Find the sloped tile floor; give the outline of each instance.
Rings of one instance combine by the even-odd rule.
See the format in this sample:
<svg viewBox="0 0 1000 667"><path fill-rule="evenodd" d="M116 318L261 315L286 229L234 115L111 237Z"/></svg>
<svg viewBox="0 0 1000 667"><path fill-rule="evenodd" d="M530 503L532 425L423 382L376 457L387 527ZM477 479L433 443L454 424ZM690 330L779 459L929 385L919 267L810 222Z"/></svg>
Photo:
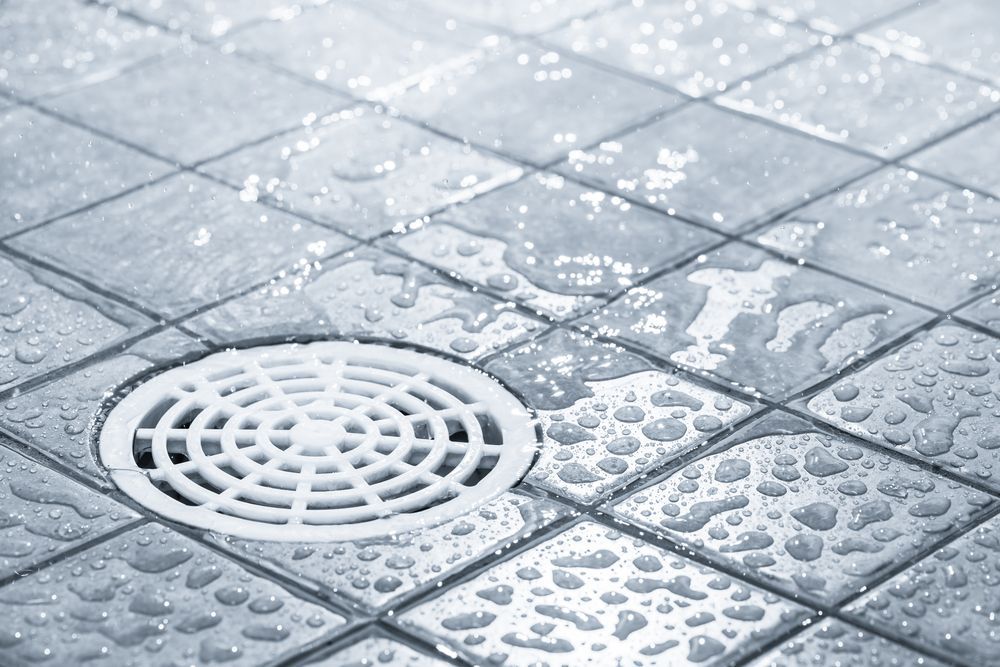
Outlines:
<svg viewBox="0 0 1000 667"><path fill-rule="evenodd" d="M0 182L0 663L7 665L618 665L887 666L1000 665L1000 523L1000 215L997 8L986 0L693 0L683 3L546 0L219 1L61 0L0 3ZM142 375L236 344L318 339L384 341L472 363L505 384L537 415L541 452L520 485L468 514L419 531L341 543L255 541L169 524L120 494L93 453L107 407Z"/></svg>

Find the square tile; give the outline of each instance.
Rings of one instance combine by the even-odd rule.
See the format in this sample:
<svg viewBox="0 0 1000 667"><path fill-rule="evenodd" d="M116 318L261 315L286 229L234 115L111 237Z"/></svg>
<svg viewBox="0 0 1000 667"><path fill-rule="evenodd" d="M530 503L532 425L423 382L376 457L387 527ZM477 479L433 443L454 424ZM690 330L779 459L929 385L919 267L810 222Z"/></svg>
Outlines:
<svg viewBox="0 0 1000 667"><path fill-rule="evenodd" d="M454 663L424 654L395 639L378 635L373 635L357 641L353 641L341 648L312 661L300 663L312 667L366 667L378 665L388 667L448 667Z"/></svg>
<svg viewBox="0 0 1000 667"><path fill-rule="evenodd" d="M983 84L891 55L882 56L878 51L850 43L833 46L806 59L791 63L763 77L732 88L719 99L721 103L741 111L761 116L828 140L849 145L881 157L892 158L919 148L928 142L994 109L1000 99L1000 91Z"/></svg>
<svg viewBox="0 0 1000 667"><path fill-rule="evenodd" d="M257 576L171 530L150 523L5 587L0 593L0 610L6 621L0 656L7 664L45 660L64 665L81 664L100 657L110 664L205 664L224 661L231 665L255 665L289 656L295 649L324 635L345 622L341 616L295 597L279 586Z"/></svg>
<svg viewBox="0 0 1000 667"><path fill-rule="evenodd" d="M1000 197L1000 176L992 167L994 159L1000 149L1000 116L995 116L908 158L907 163L919 169L954 181L961 185L979 189Z"/></svg>
<svg viewBox="0 0 1000 667"><path fill-rule="evenodd" d="M248 200L261 199L358 236L370 238L387 231L397 224L407 223L453 203L465 201L502 184L515 180L523 173L520 167L390 116L358 108L324 118L300 132L277 138L202 167L206 171L242 189L242 196Z"/></svg>
<svg viewBox="0 0 1000 667"><path fill-rule="evenodd" d="M779 251L933 307L947 310L993 287L1000 276L1000 260L995 249L1000 248L1000 202L903 169L887 169L794 212L768 228L753 233L759 243Z"/></svg>
<svg viewBox="0 0 1000 667"><path fill-rule="evenodd" d="M127 337L152 324L149 320L125 307L89 292L76 283L24 262L0 257L0 286L3 290L0 308L0 391L70 363L80 360Z"/></svg>
<svg viewBox="0 0 1000 667"><path fill-rule="evenodd" d="M930 317L930 313L824 273L774 258L763 251L735 242L677 270L632 290L585 320L586 325L597 333L641 345L659 356L777 399L838 372L867 351L885 344Z"/></svg>
<svg viewBox="0 0 1000 667"><path fill-rule="evenodd" d="M417 87L392 100L393 106L453 135L535 164L546 164L565 155L571 149L588 145L683 101L681 97L629 79L616 76L581 62L525 44L517 44L486 54L480 59L425 77ZM483 103L488 100L502 100L503 104Z"/></svg>
<svg viewBox="0 0 1000 667"><path fill-rule="evenodd" d="M817 624L748 664L748 667L871 667L877 665L888 667L901 667L905 665L925 667L945 667L945 663L923 655L891 641L836 620L828 620Z"/></svg>
<svg viewBox="0 0 1000 667"><path fill-rule="evenodd" d="M709 452L652 486L639 490L616 506L617 515L777 586L794 595L804 594L831 604L864 589L875 578L899 562L918 555L955 526L967 521L993 502L989 496L942 478L936 479L919 466L856 445L852 439L822 433L806 421L783 413L772 413L730 437Z"/></svg>
<svg viewBox="0 0 1000 667"><path fill-rule="evenodd" d="M567 513L552 502L533 499L515 492L507 492L495 500L463 516L432 527L394 535L351 542L327 543L251 541L220 536L212 538L222 547L246 557L266 568L292 576L301 584L320 591L327 590L371 610L381 609L417 590L429 590L443 578L498 549L525 538Z"/></svg>
<svg viewBox="0 0 1000 667"><path fill-rule="evenodd" d="M14 239L10 244L23 252L61 266L71 272L171 319L264 281L282 271L305 265L345 249L355 242L335 232L255 203L242 201L237 192L196 175L182 174L76 215L62 219Z"/></svg>
<svg viewBox="0 0 1000 667"><path fill-rule="evenodd" d="M946 3L917 3L916 10L876 26L859 37L860 41L882 48L888 48L914 61L943 64L961 72L1000 83L1000 5L990 0L952 0Z"/></svg>
<svg viewBox="0 0 1000 667"><path fill-rule="evenodd" d="M115 79L46 100L46 105L83 123L119 137L163 157L185 164L193 164L299 124L307 125L318 116L328 113L346 103L339 95L296 81L264 68L205 47L132 69Z"/></svg>
<svg viewBox="0 0 1000 667"><path fill-rule="evenodd" d="M878 587L848 610L868 622L892 632L899 633L920 645L935 648L962 664L975 665L997 665L996 610L996 574L1000 567L1000 520L994 518L934 553Z"/></svg>
<svg viewBox="0 0 1000 667"><path fill-rule="evenodd" d="M485 370L502 379L535 410L544 434L542 451L526 479L537 486L587 505L688 451L749 415L753 407L693 383L677 372L654 370L648 362L613 345L598 343L580 334L556 331L489 362Z"/></svg>
<svg viewBox="0 0 1000 667"><path fill-rule="evenodd" d="M692 2L648 3L637 2L583 21L575 21L569 27L547 36L546 40L579 54L674 87L689 95L698 96L726 90L728 85L783 61L820 41L798 26L790 25L738 8L723 0L697 0Z"/></svg>
<svg viewBox="0 0 1000 667"><path fill-rule="evenodd" d="M92 448L102 423L102 407L108 398L122 391L131 379L157 366L171 365L204 351L204 347L176 330L170 329L141 340L112 357L95 362L49 383L7 399L0 415L0 430L64 465L110 486L106 474L93 456Z"/></svg>
<svg viewBox="0 0 1000 667"><path fill-rule="evenodd" d="M715 665L728 662L762 644L762 636L790 626L804 615L797 605L592 522L581 522L538 546L492 566L489 570L398 616L400 624L412 631L434 635L476 664L505 662L521 665L546 663L556 656L564 664Z"/></svg>
<svg viewBox="0 0 1000 667"><path fill-rule="evenodd" d="M156 29L106 9L71 0L47 0L44 12L34 0L6 0L0 13L0 34L4 34L4 43L0 55L0 89L24 97L35 97L86 85L114 77L130 66L176 47L177 42Z"/></svg>
<svg viewBox="0 0 1000 667"><path fill-rule="evenodd" d="M994 292L987 295L958 312L957 315L969 321L974 322L991 329L998 334L1000 334L1000 293Z"/></svg>
<svg viewBox="0 0 1000 667"><path fill-rule="evenodd" d="M19 107L0 114L0 179L4 184L4 193L0 197L0 234L13 233L48 219L92 204L130 188L150 181L167 173L171 167L109 140L51 118L28 107Z"/></svg>
<svg viewBox="0 0 1000 667"><path fill-rule="evenodd" d="M411 2L382 2L372 3L333 3L301 14L286 21L272 21L251 27L232 38L239 50L253 57L269 61L299 75L325 83L338 90L373 100L387 100L421 81L435 69L457 65L473 58L480 43L496 45L498 39L482 29L459 24L443 15L427 11Z"/></svg>
<svg viewBox="0 0 1000 667"><path fill-rule="evenodd" d="M603 141L596 147L571 151L567 162L557 167L557 171L639 200L655 208L725 230L731 230L772 217L791 206L796 206L864 171L875 167L877 163L812 139L706 105L692 105L635 132Z"/></svg>
<svg viewBox="0 0 1000 667"><path fill-rule="evenodd" d="M467 0L457 3L452 0L423 0L423 4L454 18L493 25L508 31L524 34L535 34L554 29L576 17L583 17L617 5L619 0Z"/></svg>
<svg viewBox="0 0 1000 667"><path fill-rule="evenodd" d="M194 35L203 39L210 39L222 36L260 20L284 20L297 15L312 5L319 4L326 0L308 0L296 2L292 0L96 0L102 4L111 5L135 15L142 19L188 35Z"/></svg>
<svg viewBox="0 0 1000 667"><path fill-rule="evenodd" d="M310 337L375 337L418 345L468 358L479 357L511 344L539 329L540 323L517 313L511 303L498 302L484 295L456 287L440 275L409 261L372 250L364 249L347 253L332 260L306 265L265 287L206 312L191 321L188 328L219 343L269 338Z"/></svg>
<svg viewBox="0 0 1000 667"><path fill-rule="evenodd" d="M386 243L407 254L560 319L573 316L629 286L642 276L672 263L723 238L712 233L633 205L613 195L575 184L557 175L541 173L529 176L515 184L435 216L429 224L417 223L387 239Z"/></svg>
<svg viewBox="0 0 1000 667"><path fill-rule="evenodd" d="M823 420L858 437L888 448L894 448L1000 490L1000 477L994 473L1000 462L1000 436L996 431L997 397L997 378L1000 373L1000 340L961 327L944 325L918 336L895 352L852 374L807 401L807 409Z"/></svg>
<svg viewBox="0 0 1000 667"><path fill-rule="evenodd" d="M29 568L61 553L85 540L91 540L138 517L131 510L5 448L0 448L0 496L3 500L3 512L0 517L3 533L0 543L0 579L25 572Z"/></svg>
<svg viewBox="0 0 1000 667"><path fill-rule="evenodd" d="M874 3L869 0L729 0L732 4L746 9L764 12L785 21L799 21L807 24L814 29L836 34L849 32L866 24L871 23L913 4L915 0L880 0Z"/></svg>

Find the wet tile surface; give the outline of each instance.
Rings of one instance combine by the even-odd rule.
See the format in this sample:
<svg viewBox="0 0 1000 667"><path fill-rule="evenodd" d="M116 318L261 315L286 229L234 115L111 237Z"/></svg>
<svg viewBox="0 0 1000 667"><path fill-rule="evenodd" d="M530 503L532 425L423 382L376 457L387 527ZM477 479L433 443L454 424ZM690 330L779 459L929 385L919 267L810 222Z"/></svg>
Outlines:
<svg viewBox="0 0 1000 667"><path fill-rule="evenodd" d="M929 667L942 667L946 664L873 634L860 630L840 621L824 621L747 665L751 667L900 667L911 665Z"/></svg>
<svg viewBox="0 0 1000 667"><path fill-rule="evenodd" d="M767 125L703 105L692 105L636 132L608 139L595 148L570 151L568 161L556 168L560 172L635 199L663 211L676 214L724 231L769 217L806 200L876 165L872 162L812 139L777 130ZM717 133L728 138L719 142Z"/></svg>
<svg viewBox="0 0 1000 667"><path fill-rule="evenodd" d="M175 47L176 42L154 27L135 22L100 8L69 0L53 0L47 3L46 12L39 12L37 4L31 0L12 0L5 2L0 19L0 30L5 36L3 49L0 53L0 89L24 97L34 97L85 85L111 77L130 66Z"/></svg>
<svg viewBox="0 0 1000 667"><path fill-rule="evenodd" d="M336 3L305 12L287 21L265 23L242 32L233 39L241 52L269 61L297 74L359 97L388 100L437 70L458 64L473 57L477 46L489 36L489 32L457 23L442 14L414 10L417 6L411 2L396 3L385 1L369 5ZM380 44L378 51L365 48L372 43Z"/></svg>
<svg viewBox="0 0 1000 667"><path fill-rule="evenodd" d="M992 337L952 325L944 325L920 335L894 353L886 356L859 372L852 374L807 401L808 409L821 419L857 436L885 447L897 449L996 488L1000 486L995 470L1000 462L1000 442L996 430L997 412L996 383L1000 373L1000 341Z"/></svg>
<svg viewBox="0 0 1000 667"><path fill-rule="evenodd" d="M8 449L0 447L0 498L3 502L3 511L0 515L0 579L21 573L87 540L92 540L138 517L131 510L72 481Z"/></svg>
<svg viewBox="0 0 1000 667"><path fill-rule="evenodd" d="M36 662L44 658L56 664L77 664L100 657L119 665L140 665L156 659L161 665L222 662L234 665L249 665L283 656L303 644L316 639L343 623L343 618L316 605L294 598L279 586L255 576L192 541L162 527L147 525L93 548L0 590L0 604L7 622L0 654L5 660Z"/></svg>
<svg viewBox="0 0 1000 667"><path fill-rule="evenodd" d="M847 32L873 22L883 20L891 14L914 4L911 0L884 0L874 4L868 0L732 0L733 5L765 12L786 21L799 21L807 24L817 30L837 34Z"/></svg>
<svg viewBox="0 0 1000 667"><path fill-rule="evenodd" d="M996 571L1000 565L1000 522L995 518L964 535L885 583L851 607L851 611L867 621L887 630L898 632L919 645L936 648L966 664L997 665L995 618Z"/></svg>
<svg viewBox="0 0 1000 667"><path fill-rule="evenodd" d="M512 305L449 284L444 277L405 259L366 249L348 253L330 261L310 264L263 288L204 313L190 322L194 331L220 343L261 338L371 336L425 346L469 358L478 357L514 342L540 328L541 324L514 311Z"/></svg>
<svg viewBox="0 0 1000 667"><path fill-rule="evenodd" d="M537 164L544 164L565 155L571 149L588 145L681 102L681 97L604 71L554 52L523 44L514 45L484 54L482 58L438 73L421 81L420 86L392 100L391 105L438 128L476 143ZM483 105L482 100L503 97L503 105ZM576 113L584 107L600 109L600 113ZM534 119L530 124L522 121L527 115Z"/></svg>
<svg viewBox="0 0 1000 667"><path fill-rule="evenodd" d="M192 163L207 159L251 141L265 138L278 131L290 129L336 109L344 104L343 98L247 63L233 56L222 55L207 47L157 61L91 87L47 100L46 105L87 125L111 133L160 156L183 163ZM134 104L122 105L118 102L123 96L134 100Z"/></svg>
<svg viewBox="0 0 1000 667"><path fill-rule="evenodd" d="M135 312L91 293L76 283L23 262L0 257L0 287L2 294L0 311L0 389L4 389L92 354L152 324Z"/></svg>
<svg viewBox="0 0 1000 667"><path fill-rule="evenodd" d="M355 242L335 232L252 202L243 202L237 192L195 175L185 173L74 216L68 217L13 240L13 247L52 263L63 262L63 268L167 317L175 317L264 281L282 271L305 266L318 259L348 248ZM232 248L244 244L258 248L252 257L233 255ZM111 245L104 236L94 233L98 229L121 240ZM75 250L65 258L61 244L68 244Z"/></svg>
<svg viewBox="0 0 1000 667"><path fill-rule="evenodd" d="M945 533L990 506L991 497L953 482L931 479L921 467L857 445L850 439L821 433L805 421L783 413L772 413L741 431L659 483L640 490L615 507L617 515L772 582L794 595L802 593L833 602L862 589L881 572L929 547Z"/></svg>
<svg viewBox="0 0 1000 667"><path fill-rule="evenodd" d="M518 178L522 172L520 167L399 120L358 108L321 119L309 128L248 149L203 167L206 171L242 189L241 196L247 200L263 200L367 239L454 203L461 202Z"/></svg>
<svg viewBox="0 0 1000 667"><path fill-rule="evenodd" d="M632 204L616 196L569 182L557 175L541 173L528 176L518 183L439 214L428 224L411 225L407 231L388 238L387 243L398 250L560 319L580 313L628 287L646 275L723 238Z"/></svg>
<svg viewBox="0 0 1000 667"><path fill-rule="evenodd" d="M318 660L305 663L311 667L365 667L383 664L387 667L445 667L451 664L443 660L431 657L393 639L376 636L367 638Z"/></svg>
<svg viewBox="0 0 1000 667"><path fill-rule="evenodd" d="M299 581L318 590L330 590L343 597L372 609L384 607L416 590L429 588L437 581L457 571L485 555L520 540L567 513L553 503L507 492L499 498L460 518L432 527L387 537L344 543L281 543L217 538L222 547L249 558L265 567L290 573Z"/></svg>
<svg viewBox="0 0 1000 667"><path fill-rule="evenodd" d="M400 622L416 631L432 633L469 658L499 661L503 655L511 665L556 660L578 664L610 664L627 659L641 665L668 664L719 664L758 643L752 631L789 625L800 616L796 605L668 553L586 521L509 560L400 616ZM650 636L650 629L667 626L671 631L670 636Z"/></svg>
<svg viewBox="0 0 1000 667"><path fill-rule="evenodd" d="M5 193L0 206L0 233L7 234L17 232L53 217L95 204L103 199L166 174L170 165L156 161L109 140L61 122L27 107L19 107L0 114L0 178L4 183Z"/></svg>
<svg viewBox="0 0 1000 667"><path fill-rule="evenodd" d="M101 410L104 402L116 388L123 386L131 379L156 366L172 364L178 360L203 353L204 348L192 339L175 330L168 330L137 342L112 358L98 361L52 382L7 399L0 410L0 429L66 466L108 484L106 474L96 461L90 448L99 431Z"/></svg>
<svg viewBox="0 0 1000 667"><path fill-rule="evenodd" d="M1000 116L995 116L990 119L918 153L906 161L910 164L928 173L950 179L964 185L984 191L989 194L1000 196L1000 176L990 167L993 158L1000 149Z"/></svg>
<svg viewBox="0 0 1000 667"><path fill-rule="evenodd" d="M757 241L776 250L890 291L895 290L902 296L940 309L949 309L992 287L1000 273L1000 259L995 250L1000 244L1000 202L905 170L892 168L801 209L753 235Z"/></svg>
<svg viewBox="0 0 1000 667"><path fill-rule="evenodd" d="M676 88L689 95L698 96L724 90L731 84L800 52L819 41L805 30L739 9L721 0L684 3L638 3L601 14L587 21L575 22L567 28L545 38L580 55L644 76Z"/></svg>
<svg viewBox="0 0 1000 667"><path fill-rule="evenodd" d="M527 478L535 485L581 503L593 503L611 491L682 454L750 414L752 407L718 392L697 385L677 373L653 370L648 362L613 345L596 343L582 336L557 331L491 362L486 370L497 375L536 409L544 434L542 451Z"/></svg>
<svg viewBox="0 0 1000 667"><path fill-rule="evenodd" d="M423 4L433 8L449 16L484 23L517 33L526 34L537 33L557 28L561 25L577 17L584 17L592 13L612 7L617 4L616 0L470 0L456 4L450 0L423 0Z"/></svg>
<svg viewBox="0 0 1000 667"><path fill-rule="evenodd" d="M966 319L990 328L1000 335L1000 294L994 292L987 295L958 312L958 315Z"/></svg>
<svg viewBox="0 0 1000 667"><path fill-rule="evenodd" d="M893 157L909 151L989 112L1000 100L1000 92L981 83L894 56L882 56L878 51L851 44L839 44L801 61L792 63L769 75L733 88L724 95L723 102L733 108L765 117L816 136L864 150L881 157Z"/></svg>
<svg viewBox="0 0 1000 667"><path fill-rule="evenodd" d="M929 318L929 313L834 277L776 259L763 252L740 244L730 244L701 260L634 289L586 319L587 326L599 334L635 343L675 362L757 390L771 397L780 397L830 375L857 358L862 351L874 349Z"/></svg>
<svg viewBox="0 0 1000 667"><path fill-rule="evenodd" d="M186 35L190 34L206 39L221 37L237 29L262 20L285 20L298 14L305 7L315 4L315 0L296 3L285 0L171 0L167 4L161 0L97 0L102 3L133 14L149 22Z"/></svg>

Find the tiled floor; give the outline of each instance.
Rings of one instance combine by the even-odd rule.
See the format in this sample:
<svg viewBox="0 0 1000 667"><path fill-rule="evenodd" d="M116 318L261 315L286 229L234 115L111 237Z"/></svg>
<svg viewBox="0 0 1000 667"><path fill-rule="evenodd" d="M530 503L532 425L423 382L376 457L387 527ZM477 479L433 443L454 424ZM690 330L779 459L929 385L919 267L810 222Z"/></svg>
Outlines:
<svg viewBox="0 0 1000 667"><path fill-rule="evenodd" d="M1000 176L1000 13L992 0L465 0L186 0L0 1L0 502L0 664L107 665L682 665L1000 665L1000 517ZM497 377L537 413L543 450L520 486L464 516L421 531L349 543L276 543L237 539L162 521L118 492L92 452L109 397L144 373L235 344L318 338L385 340L461 358Z"/></svg>

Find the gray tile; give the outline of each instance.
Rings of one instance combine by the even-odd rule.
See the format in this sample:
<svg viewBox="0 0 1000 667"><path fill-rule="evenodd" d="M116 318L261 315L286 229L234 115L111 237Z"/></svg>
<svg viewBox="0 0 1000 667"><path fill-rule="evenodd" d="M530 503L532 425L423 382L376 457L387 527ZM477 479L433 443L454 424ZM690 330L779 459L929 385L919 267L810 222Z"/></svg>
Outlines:
<svg viewBox="0 0 1000 667"><path fill-rule="evenodd" d="M389 667L447 667L453 663L426 655L394 639L380 636L371 636L353 643L319 659L302 664L312 667L366 667L378 665Z"/></svg>
<svg viewBox="0 0 1000 667"><path fill-rule="evenodd" d="M934 476L917 466L856 445L851 439L824 434L805 421L783 413L771 413L655 485L636 492L616 506L617 515L771 583L795 595L802 593L833 603L852 593L861 592L870 582L898 562L916 556L959 523L965 522L992 503L990 496Z"/></svg>
<svg viewBox="0 0 1000 667"><path fill-rule="evenodd" d="M261 199L367 239L387 231L397 224L410 222L447 205L466 200L519 177L522 168L394 118L358 108L323 118L301 132L283 136L205 166L206 171L242 189L242 196L248 200Z"/></svg>
<svg viewBox="0 0 1000 667"><path fill-rule="evenodd" d="M858 39L880 48L887 48L917 62L939 63L984 79L1000 82L1000 5L990 0L951 0L945 3L917 3L918 9L872 28Z"/></svg>
<svg viewBox="0 0 1000 667"><path fill-rule="evenodd" d="M210 39L220 37L256 21L268 19L275 20L288 20L312 5L321 3L326 0L307 0L295 2L291 0L168 0L96 0L101 3L129 12L145 20L188 35L192 34L203 39Z"/></svg>
<svg viewBox="0 0 1000 667"><path fill-rule="evenodd" d="M4 578L20 573L75 546L84 540L91 540L137 517L131 510L5 448L0 448L0 497L3 501L2 530L0 537L0 577Z"/></svg>
<svg viewBox="0 0 1000 667"><path fill-rule="evenodd" d="M660 210L726 230L767 219L792 206L798 205L870 168L877 163L817 141L705 105L693 105L635 132L604 141L597 148L574 150L557 170L644 202Z"/></svg>
<svg viewBox="0 0 1000 667"><path fill-rule="evenodd" d="M1000 116L995 116L908 158L907 163L917 168L952 180L962 185L983 190L1000 197L1000 175L993 167L993 162L1000 149Z"/></svg>
<svg viewBox="0 0 1000 667"><path fill-rule="evenodd" d="M653 369L647 362L612 345L597 343L583 335L557 331L488 363L486 370L497 376L535 408L544 436L542 449L527 479L537 486L587 505L688 451L750 414L753 407L695 384L681 374Z"/></svg>
<svg viewBox="0 0 1000 667"><path fill-rule="evenodd" d="M914 4L914 0L880 0L876 3L869 0L728 0L734 5L767 13L786 21L798 21L806 23L814 29L836 34L848 32L872 22L880 20L897 11Z"/></svg>
<svg viewBox="0 0 1000 667"><path fill-rule="evenodd" d="M46 105L59 112L167 158L187 164L206 159L282 130L306 123L343 105L343 97L282 76L265 68L246 63L235 56L223 55L206 47L130 70L117 78L74 92L46 100Z"/></svg>
<svg viewBox="0 0 1000 667"><path fill-rule="evenodd" d="M113 77L129 66L175 47L177 41L164 35L158 29L117 15L112 11L71 0L47 0L44 12L34 0L6 0L0 13L0 34L4 34L4 44L0 54L0 89L25 97L32 97L85 85Z"/></svg>
<svg viewBox="0 0 1000 667"><path fill-rule="evenodd" d="M413 631L435 635L471 661L525 665L549 662L555 655L564 664L690 664L716 665L727 661L760 645L762 636L791 625L803 615L799 606L592 522L582 522L536 547L491 567L488 571L399 616L400 622Z"/></svg>
<svg viewBox="0 0 1000 667"><path fill-rule="evenodd" d="M499 27L505 30L523 34L534 34L554 29L574 18L605 10L617 4L619 0L467 0L457 3L452 0L423 0L423 4L454 18L484 23Z"/></svg>
<svg viewBox="0 0 1000 667"><path fill-rule="evenodd" d="M147 319L124 307L88 292L76 283L23 262L0 257L0 286L3 290L0 309L0 390L4 389L88 356L125 338L152 324Z"/></svg>
<svg viewBox="0 0 1000 667"><path fill-rule="evenodd" d="M945 310L955 306L994 286L1000 271L996 248L1000 247L1000 202L903 169L888 169L812 204L753 234L758 242L782 252L927 305Z"/></svg>
<svg viewBox="0 0 1000 667"><path fill-rule="evenodd" d="M221 343L262 338L312 337L376 337L419 345L468 358L479 357L516 341L539 329L541 324L515 312L510 303L497 302L486 296L455 287L440 276L418 265L393 256L366 249L348 253L330 261L306 265L263 288L204 313L190 322L190 329Z"/></svg>
<svg viewBox="0 0 1000 667"><path fill-rule="evenodd" d="M958 312L957 315L971 321L988 327L1000 335L1000 294L994 292L987 295Z"/></svg>
<svg viewBox="0 0 1000 667"><path fill-rule="evenodd" d="M172 328L151 337L141 340L113 357L99 361L49 383L7 399L0 414L0 429L26 444L63 464L110 486L105 473L93 456L92 449L102 422L101 410L105 401L124 389L129 380L156 366L173 364L182 359L202 352L204 347Z"/></svg>
<svg viewBox="0 0 1000 667"><path fill-rule="evenodd" d="M264 281L282 271L298 268L355 244L351 240L335 232L255 203L242 201L237 192L198 176L185 173L92 209L45 226L13 240L12 247L50 262L167 317L176 317Z"/></svg>
<svg viewBox="0 0 1000 667"><path fill-rule="evenodd" d="M496 39L482 29L459 24L443 15L427 11L410 2L390 2L380 0L373 3L333 3L302 14L287 21L264 23L241 32L232 39L239 50L251 56L269 61L302 76L311 78L358 97L379 100L388 100L410 87L418 84L437 69L453 66L474 57L476 48L481 42L495 45ZM377 43L378 49L368 48Z"/></svg>
<svg viewBox="0 0 1000 667"><path fill-rule="evenodd" d="M290 575L301 584L320 591L329 590L342 597L371 609L381 608L416 590L429 590L443 578L498 549L517 542L566 513L552 502L533 499L518 493L507 492L495 500L460 517L435 526L383 537L351 542L327 543L250 541L219 536L214 538L222 547L249 558L263 567Z"/></svg>
<svg viewBox="0 0 1000 667"><path fill-rule="evenodd" d="M938 649L962 664L982 666L999 665L1000 659L996 650L996 573L1000 566L1000 520L994 518L934 553L883 584L848 609L873 625L901 634L917 644Z"/></svg>
<svg viewBox="0 0 1000 667"><path fill-rule="evenodd" d="M6 663L47 661L68 666L99 658L118 665L160 664L169 665L222 662L233 665L255 665L289 655L295 649L326 634L345 621L341 616L291 596L288 592L170 530L151 523L11 584L0 591L0 609L6 621L0 655Z"/></svg>
<svg viewBox="0 0 1000 667"><path fill-rule="evenodd" d="M747 667L903 667L910 666L933 667L944 667L945 663L922 655L891 641L836 620L829 620L814 625L809 629L750 663Z"/></svg>
<svg viewBox="0 0 1000 667"><path fill-rule="evenodd" d="M434 127L513 156L539 164L555 160L574 148L588 145L681 102L682 98L527 44L516 44L496 51L490 51L481 58L428 76L415 88L392 100L392 105L427 122ZM488 100L503 100L503 104L483 103Z"/></svg>
<svg viewBox="0 0 1000 667"><path fill-rule="evenodd" d="M762 251L738 243L730 244L690 264L629 292L585 320L588 326L599 333L638 344L665 358L775 398L806 387L840 370L868 350L874 349L929 318L930 313L829 275L771 257Z"/></svg>
<svg viewBox="0 0 1000 667"><path fill-rule="evenodd" d="M988 112L1000 102L1000 92L980 83L894 56L883 56L878 51L849 43L835 45L806 59L792 63L768 75L732 88L719 99L721 103L747 113L756 114L811 134L890 158L920 147L927 142Z"/></svg>
<svg viewBox="0 0 1000 667"><path fill-rule="evenodd" d="M63 123L26 107L18 107L0 115L0 179L4 184L4 191L0 198L0 234L13 233L50 218L96 203L103 199L166 174L169 166L99 136Z"/></svg>
<svg viewBox="0 0 1000 667"><path fill-rule="evenodd" d="M995 395L1000 364L1000 340L956 326L944 325L918 336L894 353L884 357L862 370L852 374L807 401L808 409L821 419L870 442L899 450L1000 490L1000 478L994 472L1000 460L1000 441L996 429L997 400Z"/></svg>
<svg viewBox="0 0 1000 667"><path fill-rule="evenodd" d="M387 239L386 243L410 255L560 319L571 316L630 286L644 275L676 261L723 238L703 230L632 205L618 197L572 183L557 175L541 173L530 175L518 183L439 214L429 224L417 223Z"/></svg>
<svg viewBox="0 0 1000 667"><path fill-rule="evenodd" d="M585 21L574 21L569 27L547 36L546 40L579 54L672 86L689 95L698 96L725 90L729 85L766 68L819 43L819 39L803 29L743 10L721 0L703 0L683 3L641 3L623 6Z"/></svg>

